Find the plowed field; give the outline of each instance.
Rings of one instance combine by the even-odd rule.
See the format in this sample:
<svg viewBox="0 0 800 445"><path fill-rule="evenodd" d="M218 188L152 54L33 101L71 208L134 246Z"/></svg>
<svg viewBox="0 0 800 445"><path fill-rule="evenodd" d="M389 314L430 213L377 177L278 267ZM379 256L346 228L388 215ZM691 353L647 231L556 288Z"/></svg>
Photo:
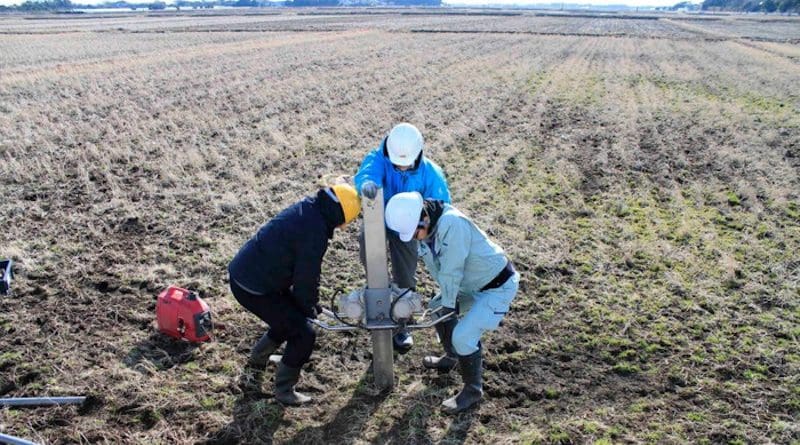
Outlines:
<svg viewBox="0 0 800 445"><path fill-rule="evenodd" d="M145 13L71 16L0 16L0 256L14 259L17 273L12 295L0 298L0 396L89 395L84 407L0 409L0 432L44 443L736 443L795 443L800 440L800 239L800 20L783 18L588 15L368 9L354 10ZM445 169L455 202L508 251L522 275L521 289L501 329L485 338L485 400L478 408L455 417L441 414L438 404L460 387L459 375L433 375L421 369L422 356L440 350L432 330L417 332L413 351L396 359L395 391L383 395L371 384L369 336L321 332L298 389L316 398L314 406L286 409L271 398L272 368L258 376L246 371L243 363L264 326L235 302L228 289L226 265L241 244L268 218L313 190L318 177L330 173L354 174L364 154L397 122L414 122L426 137L426 153ZM155 296L170 283L198 290L223 325L212 342L195 346L166 339L154 329ZM364 284L355 225L334 236L323 267L323 299ZM420 267L424 295L436 291L427 273Z"/></svg>

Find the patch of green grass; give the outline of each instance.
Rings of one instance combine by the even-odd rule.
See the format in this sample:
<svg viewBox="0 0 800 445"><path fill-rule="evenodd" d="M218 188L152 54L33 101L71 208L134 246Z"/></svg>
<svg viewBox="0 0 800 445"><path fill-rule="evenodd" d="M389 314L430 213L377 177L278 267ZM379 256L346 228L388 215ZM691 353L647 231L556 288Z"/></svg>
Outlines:
<svg viewBox="0 0 800 445"><path fill-rule="evenodd" d="M793 107L787 107L785 103L780 99L758 95L752 92L748 92L734 97L735 102L747 111L751 112L769 114L773 115L789 111Z"/></svg>
<svg viewBox="0 0 800 445"><path fill-rule="evenodd" d="M800 221L800 204L793 202L789 202L786 207L784 211L786 215L793 219Z"/></svg>
<svg viewBox="0 0 800 445"><path fill-rule="evenodd" d="M562 428L557 425L551 427L548 433L548 438L550 442L555 444L564 445L571 444L572 440L570 434Z"/></svg>
<svg viewBox="0 0 800 445"><path fill-rule="evenodd" d="M741 206L741 200L739 196L734 192L730 190L727 194L727 201L729 205L734 206Z"/></svg>
<svg viewBox="0 0 800 445"><path fill-rule="evenodd" d="M628 407L627 411L633 413L641 413L647 411L649 408L649 404L645 401L638 401L628 405Z"/></svg>
<svg viewBox="0 0 800 445"><path fill-rule="evenodd" d="M531 72L529 76L527 81L528 91L530 95L536 95L543 84L548 80L549 74L544 71L540 71L536 70Z"/></svg>
<svg viewBox="0 0 800 445"><path fill-rule="evenodd" d="M636 359L638 355L637 351L633 349L628 349L623 351L617 355L617 358L621 360L627 360Z"/></svg>
<svg viewBox="0 0 800 445"><path fill-rule="evenodd" d="M539 430L534 428L523 432L519 434L518 438L520 443L524 445L540 445L545 443L546 439L545 435Z"/></svg>
<svg viewBox="0 0 800 445"><path fill-rule="evenodd" d="M706 416L704 414L697 412L690 412L686 414L686 419L693 422L703 422L706 420Z"/></svg>
<svg viewBox="0 0 800 445"><path fill-rule="evenodd" d="M553 400L559 398L560 394L560 393L557 389L553 388L546 388L544 392L545 397L546 399Z"/></svg>
<svg viewBox="0 0 800 445"><path fill-rule="evenodd" d="M582 430L588 433L592 434L596 434L601 431L602 427L602 426L599 422L593 421L584 421L581 426Z"/></svg>
<svg viewBox="0 0 800 445"><path fill-rule="evenodd" d="M761 380L765 378L765 375L757 370L754 369L744 370L743 376L746 380L750 380L753 381L757 380Z"/></svg>
<svg viewBox="0 0 800 445"><path fill-rule="evenodd" d="M0 362L17 362L22 357L20 353L18 352L14 352L10 351L8 352L4 352L0 354Z"/></svg>
<svg viewBox="0 0 800 445"><path fill-rule="evenodd" d="M645 432L644 439L649 443L660 443L664 436L664 432L660 431L650 431L646 433Z"/></svg>
<svg viewBox="0 0 800 445"><path fill-rule="evenodd" d="M184 369L190 371L196 371L200 370L200 365L196 362L192 361L185 364L183 366Z"/></svg>
<svg viewBox="0 0 800 445"><path fill-rule="evenodd" d="M212 410L216 408L217 407L217 403L215 399L211 397L206 397L202 399L201 398L200 404L203 409L208 410Z"/></svg>
<svg viewBox="0 0 800 445"><path fill-rule="evenodd" d="M627 376L639 373L641 370L637 365L622 361L614 365L612 369L614 373L624 376Z"/></svg>

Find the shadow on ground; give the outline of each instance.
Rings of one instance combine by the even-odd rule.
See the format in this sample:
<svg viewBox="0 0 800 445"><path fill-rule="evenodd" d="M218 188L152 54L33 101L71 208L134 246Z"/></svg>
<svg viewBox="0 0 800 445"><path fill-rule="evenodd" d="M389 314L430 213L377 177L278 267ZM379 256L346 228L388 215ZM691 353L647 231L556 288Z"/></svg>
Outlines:
<svg viewBox="0 0 800 445"><path fill-rule="evenodd" d="M175 366L187 363L194 360L194 352L197 348L197 345L184 341L176 340L159 333L154 333L146 340L139 343L130 350L123 362L129 367L140 372L147 372L147 369L159 371L169 369Z"/></svg>
<svg viewBox="0 0 800 445"><path fill-rule="evenodd" d="M387 432L380 443L389 444L429 444L433 443L457 445L464 443L474 420L477 416L477 407L455 416L447 416L451 419L447 432L440 439L435 439L429 435L429 420L440 412L443 392L452 393L456 391L449 391L453 379L445 376L437 376L432 379L434 386L428 386L407 397L406 409ZM449 390L443 391L442 384Z"/></svg>
<svg viewBox="0 0 800 445"><path fill-rule="evenodd" d="M273 399L271 394L265 394L262 389L265 370L246 370L239 379L238 384L241 394L236 401L233 410L233 418L230 423L215 433L207 440L201 443L205 445L221 445L251 443L268 444L273 442L273 437L278 428L284 421L284 407Z"/></svg>
<svg viewBox="0 0 800 445"><path fill-rule="evenodd" d="M330 421L322 425L302 429L287 442L290 443L329 443L334 437L337 444L349 444L361 437L361 433L365 424L372 416L390 393L386 391L380 391L372 385L372 374L369 370L362 375L356 386L356 389L349 400L336 414Z"/></svg>

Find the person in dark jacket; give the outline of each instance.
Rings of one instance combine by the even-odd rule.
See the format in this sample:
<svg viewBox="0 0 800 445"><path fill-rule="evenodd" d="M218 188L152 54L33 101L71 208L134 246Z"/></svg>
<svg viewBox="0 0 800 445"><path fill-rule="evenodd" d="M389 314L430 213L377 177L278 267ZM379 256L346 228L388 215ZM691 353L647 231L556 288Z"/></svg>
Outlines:
<svg viewBox="0 0 800 445"><path fill-rule="evenodd" d="M314 197L307 197L284 210L263 226L239 251L229 265L230 287L235 298L244 307L269 325L269 329L253 347L249 360L249 366L264 368L270 356L285 342L286 346L275 376L275 398L284 404L297 405L310 402L311 398L293 390L299 379L301 367L309 360L317 336L306 318L316 318L321 309L317 302L322 261L335 228L342 227L357 217L360 210L360 202L356 191L351 185L341 183L321 188Z"/></svg>

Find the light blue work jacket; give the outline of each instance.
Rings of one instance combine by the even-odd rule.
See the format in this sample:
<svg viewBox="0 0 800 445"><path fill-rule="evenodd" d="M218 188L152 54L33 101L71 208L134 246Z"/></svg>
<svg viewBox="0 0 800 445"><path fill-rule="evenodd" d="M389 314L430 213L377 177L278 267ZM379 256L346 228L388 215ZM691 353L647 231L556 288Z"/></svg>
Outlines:
<svg viewBox="0 0 800 445"><path fill-rule="evenodd" d="M443 212L427 241L419 243L419 252L432 276L439 284L441 295L441 304L446 307L454 308L459 293L471 297L478 292L501 272L508 261L502 248L489 239L485 232L476 226L469 218L449 204L445 204Z"/></svg>

